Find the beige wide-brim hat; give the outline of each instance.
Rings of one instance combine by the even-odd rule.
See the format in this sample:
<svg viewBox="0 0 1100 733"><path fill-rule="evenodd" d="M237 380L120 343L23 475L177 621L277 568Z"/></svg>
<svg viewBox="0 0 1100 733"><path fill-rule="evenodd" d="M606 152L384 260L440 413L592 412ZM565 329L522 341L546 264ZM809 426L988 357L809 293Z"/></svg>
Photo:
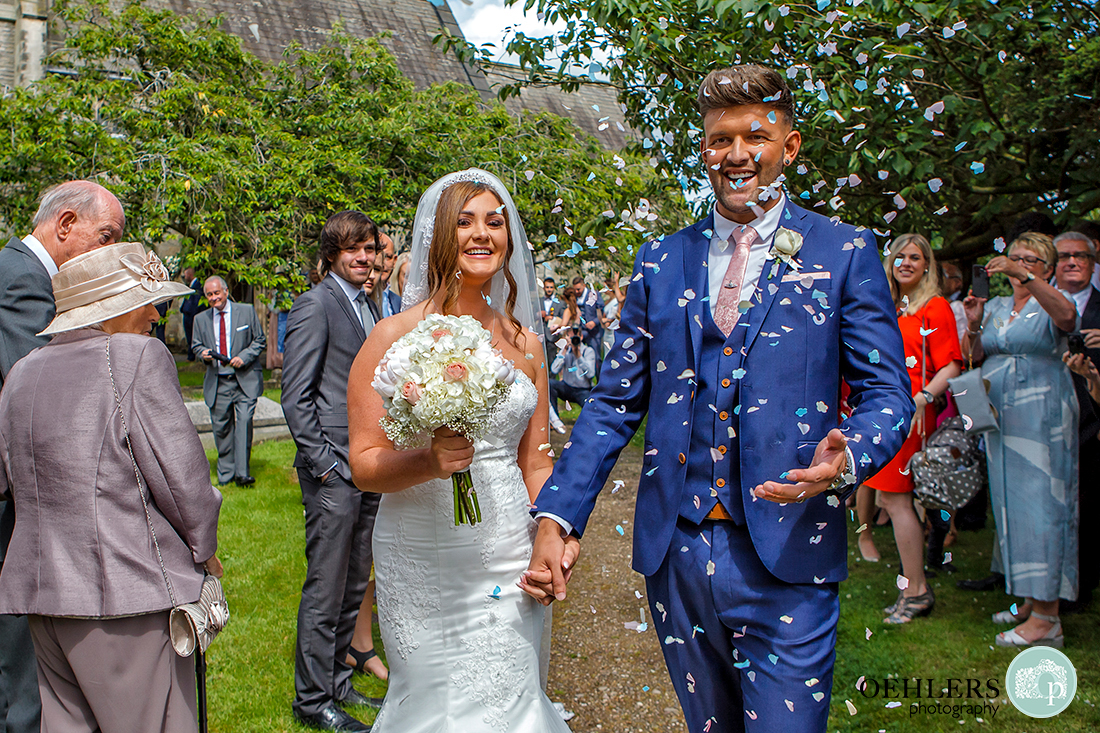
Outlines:
<svg viewBox="0 0 1100 733"><path fill-rule="evenodd" d="M194 291L184 285L170 280L168 271L155 253L146 251L140 243L120 243L99 248L74 258L62 265L52 279L56 310L56 317L40 335L50 335L70 331L106 321L148 305L156 305L174 298L189 295Z"/></svg>

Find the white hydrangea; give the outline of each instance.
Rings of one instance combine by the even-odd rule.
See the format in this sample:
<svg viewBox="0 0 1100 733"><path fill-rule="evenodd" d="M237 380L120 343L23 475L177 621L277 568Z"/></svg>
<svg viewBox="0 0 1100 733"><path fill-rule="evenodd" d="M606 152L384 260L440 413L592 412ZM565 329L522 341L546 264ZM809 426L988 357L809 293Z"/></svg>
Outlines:
<svg viewBox="0 0 1100 733"><path fill-rule="evenodd" d="M372 385L382 397L387 413L380 423L387 435L397 445L411 445L426 438L438 428L447 426L473 440L479 438L488 424L492 410L515 379L514 365L492 346L490 333L472 316L428 315L411 331L393 344L377 367Z"/></svg>

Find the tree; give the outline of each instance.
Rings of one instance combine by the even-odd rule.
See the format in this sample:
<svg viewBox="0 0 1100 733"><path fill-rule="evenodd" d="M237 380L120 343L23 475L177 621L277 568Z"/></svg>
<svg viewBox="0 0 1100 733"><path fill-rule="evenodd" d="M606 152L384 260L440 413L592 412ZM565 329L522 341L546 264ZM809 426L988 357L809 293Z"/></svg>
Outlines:
<svg viewBox="0 0 1100 733"><path fill-rule="evenodd" d="M70 178L97 177L119 195L127 212L129 236L151 243L178 236L184 263L268 290L301 283L303 269L315 261L316 237L328 215L346 208L359 208L386 227L408 226L421 192L443 173L476 165L497 173L511 188L540 261L561 255L621 265L643 236L634 226L643 197L676 228L687 212L676 181L660 177L643 157L608 153L566 119L548 114L513 117L499 103L483 104L474 90L453 83L416 91L378 39L353 39L336 31L320 49L289 48L282 63L269 66L243 50L239 39L221 30L221 19L152 10L133 0L114 13L105 0L60 3L55 7L68 43L50 62L73 72L51 75L27 88L8 91L0 102L0 130L9 144L0 153L0 220L25 231L38 194L48 184Z"/></svg>
<svg viewBox="0 0 1100 733"><path fill-rule="evenodd" d="M880 234L913 230L929 234L946 258L970 258L989 251L1019 213L1046 210L1061 224L1100 214L1100 15L1093 0L953 0L933 3L898 0L812 0L772 3L749 0L523 0L549 23L565 21L565 31L542 38L514 35L506 49L519 57L524 77L501 91L505 97L528 85L558 85L569 91L587 83L617 88L628 122L651 141L652 152L636 146L635 153L659 156L661 168L677 176L687 190L698 190L703 178L698 157L700 120L694 106L695 89L707 71L736 63L761 63L779 69L790 80L803 135L802 164L789 173L788 188L810 206L876 228ZM445 40L468 59L489 58L496 49L464 47L453 38Z"/></svg>

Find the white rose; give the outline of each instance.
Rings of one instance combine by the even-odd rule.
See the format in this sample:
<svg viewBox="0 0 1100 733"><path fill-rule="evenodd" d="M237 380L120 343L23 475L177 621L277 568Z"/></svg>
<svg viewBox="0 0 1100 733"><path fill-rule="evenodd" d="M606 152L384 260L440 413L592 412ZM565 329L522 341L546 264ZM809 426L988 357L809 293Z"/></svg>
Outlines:
<svg viewBox="0 0 1100 733"><path fill-rule="evenodd" d="M803 244L803 238L801 234L786 228L781 228L777 231L772 248L773 255L788 261L796 255L800 250Z"/></svg>

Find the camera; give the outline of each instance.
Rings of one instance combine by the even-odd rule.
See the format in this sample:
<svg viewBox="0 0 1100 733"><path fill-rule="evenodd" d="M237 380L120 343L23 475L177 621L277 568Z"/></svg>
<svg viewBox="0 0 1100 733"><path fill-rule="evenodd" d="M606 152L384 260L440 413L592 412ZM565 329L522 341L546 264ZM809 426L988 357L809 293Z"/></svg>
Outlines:
<svg viewBox="0 0 1100 733"><path fill-rule="evenodd" d="M570 341L573 346L579 346L581 343L581 337L575 334L571 336Z"/></svg>

